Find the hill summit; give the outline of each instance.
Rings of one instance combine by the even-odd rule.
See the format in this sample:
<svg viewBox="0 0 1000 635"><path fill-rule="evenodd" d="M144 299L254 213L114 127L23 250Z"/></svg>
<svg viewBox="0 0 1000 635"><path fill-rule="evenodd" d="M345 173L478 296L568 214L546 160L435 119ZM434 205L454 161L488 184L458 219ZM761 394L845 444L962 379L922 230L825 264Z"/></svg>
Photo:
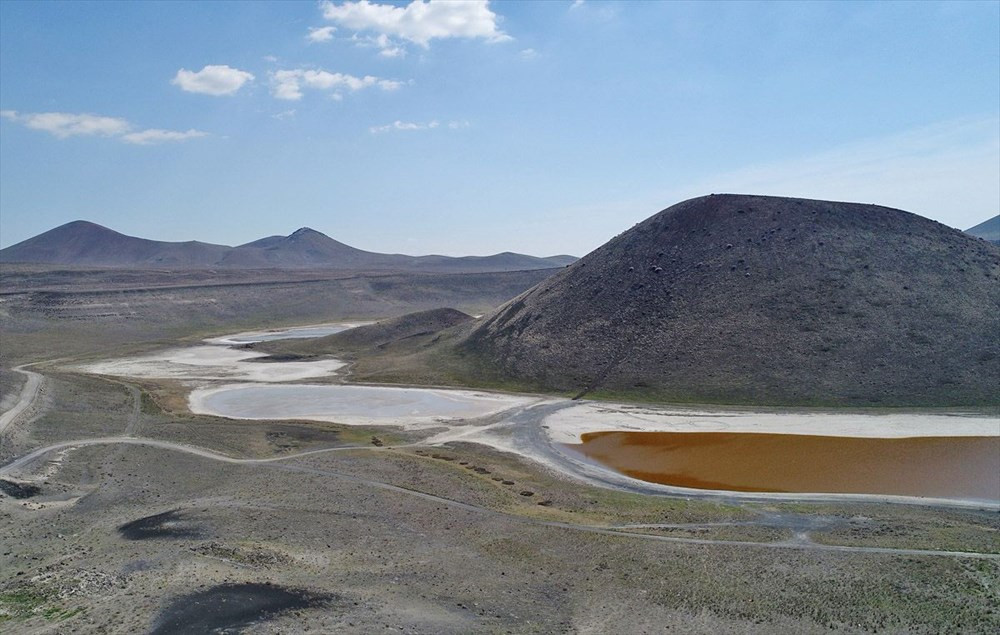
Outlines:
<svg viewBox="0 0 1000 635"><path fill-rule="evenodd" d="M549 389L657 400L808 405L942 405L1000 403L1000 249L946 226L911 213L874 205L729 194L707 196L682 202L656 214L486 316L458 345L458 350L505 375Z"/></svg>

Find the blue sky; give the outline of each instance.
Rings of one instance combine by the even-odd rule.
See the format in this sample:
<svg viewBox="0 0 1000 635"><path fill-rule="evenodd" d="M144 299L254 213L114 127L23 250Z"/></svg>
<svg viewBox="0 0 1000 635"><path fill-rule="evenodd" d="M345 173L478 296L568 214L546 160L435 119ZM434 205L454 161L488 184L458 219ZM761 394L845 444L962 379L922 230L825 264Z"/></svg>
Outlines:
<svg viewBox="0 0 1000 635"><path fill-rule="evenodd" d="M0 2L0 245L6 246L71 220L85 218L138 237L236 244L309 226L356 247L385 252L479 254L508 250L538 254L585 253L652 213L693 195L730 191L871 202L900 207L964 229L1000 212L1000 2L788 3L413 2L372 2L183 3Z"/></svg>

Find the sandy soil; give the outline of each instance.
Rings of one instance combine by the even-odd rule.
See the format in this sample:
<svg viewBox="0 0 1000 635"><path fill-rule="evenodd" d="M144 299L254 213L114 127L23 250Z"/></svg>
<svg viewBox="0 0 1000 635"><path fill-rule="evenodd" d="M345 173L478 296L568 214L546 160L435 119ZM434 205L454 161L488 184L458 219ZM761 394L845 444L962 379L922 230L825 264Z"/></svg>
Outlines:
<svg viewBox="0 0 1000 635"><path fill-rule="evenodd" d="M205 345L192 347L171 349L156 354L90 363L76 367L84 372L122 377L192 380L271 382L297 381L329 376L345 365L342 361L329 359L306 362L278 362L258 363L251 360L268 356L262 353L234 349L222 346Z"/></svg>
<svg viewBox="0 0 1000 635"><path fill-rule="evenodd" d="M776 411L741 409L712 410L671 407L654 407L591 402L560 410L545 419L549 436L557 443L578 444L582 434L605 431L654 432L733 432L789 434L880 438L928 437L933 436L1000 436L1000 417L977 412L903 413Z"/></svg>

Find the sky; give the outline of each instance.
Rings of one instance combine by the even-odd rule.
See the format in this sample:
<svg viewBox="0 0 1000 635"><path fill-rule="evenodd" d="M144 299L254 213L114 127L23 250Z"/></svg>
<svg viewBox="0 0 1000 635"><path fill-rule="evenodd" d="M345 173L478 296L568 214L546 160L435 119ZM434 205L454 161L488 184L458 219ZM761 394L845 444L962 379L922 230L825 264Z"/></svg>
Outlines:
<svg viewBox="0 0 1000 635"><path fill-rule="evenodd" d="M733 192L856 201L902 208L964 230L1000 212L1000 2L526 2L361 1L357 2L0 2L0 246L10 245L72 220L86 219L130 235L163 240L193 240L233 245L307 226L361 249L390 253L466 255L514 251L538 255L585 254L641 220L681 200L710 193Z"/></svg>

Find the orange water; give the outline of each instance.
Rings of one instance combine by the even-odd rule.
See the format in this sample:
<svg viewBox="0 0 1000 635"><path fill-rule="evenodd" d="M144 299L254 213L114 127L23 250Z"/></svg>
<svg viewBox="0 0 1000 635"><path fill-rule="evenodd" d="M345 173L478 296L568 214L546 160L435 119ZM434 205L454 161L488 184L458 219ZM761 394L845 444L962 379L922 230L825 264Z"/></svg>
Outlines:
<svg viewBox="0 0 1000 635"><path fill-rule="evenodd" d="M634 478L657 483L690 488L752 492L843 493L895 495L1000 501L1000 437L931 437L886 439L775 434L731 433L628 432L610 431L583 434L582 443L568 446L609 467Z"/></svg>

